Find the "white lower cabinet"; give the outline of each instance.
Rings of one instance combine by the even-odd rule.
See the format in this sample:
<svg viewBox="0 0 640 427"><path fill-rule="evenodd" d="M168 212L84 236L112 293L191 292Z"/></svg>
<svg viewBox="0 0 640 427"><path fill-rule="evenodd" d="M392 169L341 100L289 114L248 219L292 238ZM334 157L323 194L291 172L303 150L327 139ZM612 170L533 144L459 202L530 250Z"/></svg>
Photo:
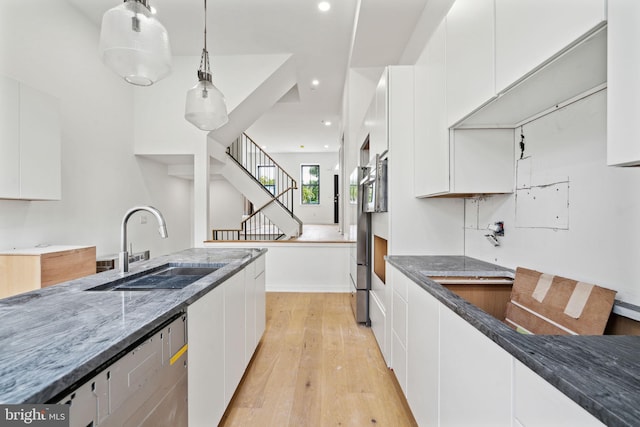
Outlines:
<svg viewBox="0 0 640 427"><path fill-rule="evenodd" d="M222 285L224 289L224 350L225 360L224 364L225 368L225 407L228 405L242 377L246 366L245 357L245 341L246 325L245 300L245 269L229 279Z"/></svg>
<svg viewBox="0 0 640 427"><path fill-rule="evenodd" d="M266 274L265 270L266 256L262 256L255 262L256 266L255 273L256 274L255 281L255 340L254 351L259 343L265 331L266 325Z"/></svg>
<svg viewBox="0 0 640 427"><path fill-rule="evenodd" d="M188 307L188 343L189 347L188 394L189 425L195 427L209 425L217 425L237 388L265 328L265 302L264 255L253 263L231 277ZM262 271L256 278L256 271Z"/></svg>
<svg viewBox="0 0 640 427"><path fill-rule="evenodd" d="M418 425L422 427L437 426L439 415L438 397L439 375L439 312L440 302L427 292L404 275L398 274L403 281L407 281L408 295L407 356L407 382L406 397Z"/></svg>
<svg viewBox="0 0 640 427"><path fill-rule="evenodd" d="M511 418L512 356L451 310L442 305L440 309L440 426L488 426L492 427L511 426Z"/></svg>
<svg viewBox="0 0 640 427"><path fill-rule="evenodd" d="M369 304L371 328L386 363L389 365L390 359L386 350L387 349L386 336L386 327L385 323L386 319L386 313L385 309L374 291L370 291L369 294L370 295Z"/></svg>
<svg viewBox="0 0 640 427"><path fill-rule="evenodd" d="M514 425L525 427L604 427L602 423L557 389L520 362L515 360L514 371Z"/></svg>
<svg viewBox="0 0 640 427"><path fill-rule="evenodd" d="M515 358L409 278L391 265L387 264L387 284L393 288L392 307L392 352L391 367L395 372L416 421L420 427L426 426L549 427L603 427L602 423L584 409Z"/></svg>
<svg viewBox="0 0 640 427"><path fill-rule="evenodd" d="M255 270L256 262L250 264L245 271L245 298L246 328L244 348L244 358L245 364L248 364L254 352L256 343L256 289Z"/></svg>
<svg viewBox="0 0 640 427"><path fill-rule="evenodd" d="M190 426L215 425L221 418L225 411L224 378L225 369L224 352L224 286L219 286L188 307L188 344L189 348L188 359L188 417Z"/></svg>
<svg viewBox="0 0 640 427"><path fill-rule="evenodd" d="M245 342L245 364L249 363L264 332L266 324L266 304L265 281L265 257L263 256L247 267L246 271L245 294L246 327Z"/></svg>
<svg viewBox="0 0 640 427"><path fill-rule="evenodd" d="M402 280L395 280L395 276L393 282L394 283L392 295L392 308L391 312L392 320L391 345L391 363L399 384L406 396L407 392L407 315L408 305L406 297L404 284Z"/></svg>

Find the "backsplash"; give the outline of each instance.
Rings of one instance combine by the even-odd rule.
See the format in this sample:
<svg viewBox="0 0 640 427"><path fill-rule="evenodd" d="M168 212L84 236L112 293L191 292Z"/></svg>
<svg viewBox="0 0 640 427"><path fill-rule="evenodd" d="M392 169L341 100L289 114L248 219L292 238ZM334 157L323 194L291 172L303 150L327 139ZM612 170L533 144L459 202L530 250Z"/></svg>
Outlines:
<svg viewBox="0 0 640 427"><path fill-rule="evenodd" d="M640 265L637 258L640 253L640 199L637 195L637 189L640 185L640 171L636 168L615 168L606 166L606 90L524 126L522 130L526 138L526 146L522 161L517 158L517 188L515 193L465 200L465 255L513 268L521 266L599 284L618 291L618 299L640 305ZM490 245L484 235L488 233L487 226L497 221L504 221L505 235L497 238L501 246ZM516 145L520 140L520 132L516 132L517 138Z"/></svg>

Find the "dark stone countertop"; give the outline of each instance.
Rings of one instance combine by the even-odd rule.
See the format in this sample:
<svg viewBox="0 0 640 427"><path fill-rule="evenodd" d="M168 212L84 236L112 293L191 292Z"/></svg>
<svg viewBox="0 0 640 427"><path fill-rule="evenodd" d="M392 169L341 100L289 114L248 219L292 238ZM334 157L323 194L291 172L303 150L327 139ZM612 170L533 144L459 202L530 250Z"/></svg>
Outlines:
<svg viewBox="0 0 640 427"><path fill-rule="evenodd" d="M388 262L477 329L609 427L635 427L640 425L640 336L581 336L521 335L490 315L459 297L426 276L473 276L494 277L507 275L513 277L513 270L464 256L387 256Z"/></svg>
<svg viewBox="0 0 640 427"><path fill-rule="evenodd" d="M191 304L265 253L266 249L188 249L183 251L130 265L130 272L125 276L134 276L167 263L185 263L191 266L227 265L180 290L128 291L84 291L90 288L107 283L122 277L118 271L112 270L0 300L0 403L49 403L70 387L85 379L105 364L182 312Z"/></svg>

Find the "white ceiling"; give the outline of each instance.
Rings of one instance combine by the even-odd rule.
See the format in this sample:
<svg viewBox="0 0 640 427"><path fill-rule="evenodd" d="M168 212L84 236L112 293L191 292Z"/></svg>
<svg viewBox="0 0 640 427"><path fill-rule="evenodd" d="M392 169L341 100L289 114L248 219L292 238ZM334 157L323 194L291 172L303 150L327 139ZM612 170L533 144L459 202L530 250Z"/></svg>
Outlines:
<svg viewBox="0 0 640 427"><path fill-rule="evenodd" d="M215 55L246 54L293 53L296 61L298 85L292 93L263 115L247 132L258 143L266 146L268 152L321 152L338 150L343 87L348 67L380 67L398 62L428 0L330 0L331 8L328 12L320 12L317 6L320 0L207 0L208 45L215 79ZM149 0L151 6L157 9L157 17L168 30L173 55L200 55L203 42L204 0ZM98 26L105 11L119 4L121 0L67 0ZM311 84L312 79L318 79L320 83L315 89ZM323 121L330 121L332 126L324 126Z"/></svg>

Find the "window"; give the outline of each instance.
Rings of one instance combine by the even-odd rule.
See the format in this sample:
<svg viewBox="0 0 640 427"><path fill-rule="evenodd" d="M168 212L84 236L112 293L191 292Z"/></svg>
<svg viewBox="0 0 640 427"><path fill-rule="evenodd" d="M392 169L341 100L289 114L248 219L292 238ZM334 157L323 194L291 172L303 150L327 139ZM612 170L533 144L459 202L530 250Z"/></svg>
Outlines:
<svg viewBox="0 0 640 427"><path fill-rule="evenodd" d="M275 169L275 166L271 165L258 165L258 178L261 184L269 191L274 195L276 194Z"/></svg>
<svg viewBox="0 0 640 427"><path fill-rule="evenodd" d="M301 203L304 205L319 205L319 165L301 165Z"/></svg>

